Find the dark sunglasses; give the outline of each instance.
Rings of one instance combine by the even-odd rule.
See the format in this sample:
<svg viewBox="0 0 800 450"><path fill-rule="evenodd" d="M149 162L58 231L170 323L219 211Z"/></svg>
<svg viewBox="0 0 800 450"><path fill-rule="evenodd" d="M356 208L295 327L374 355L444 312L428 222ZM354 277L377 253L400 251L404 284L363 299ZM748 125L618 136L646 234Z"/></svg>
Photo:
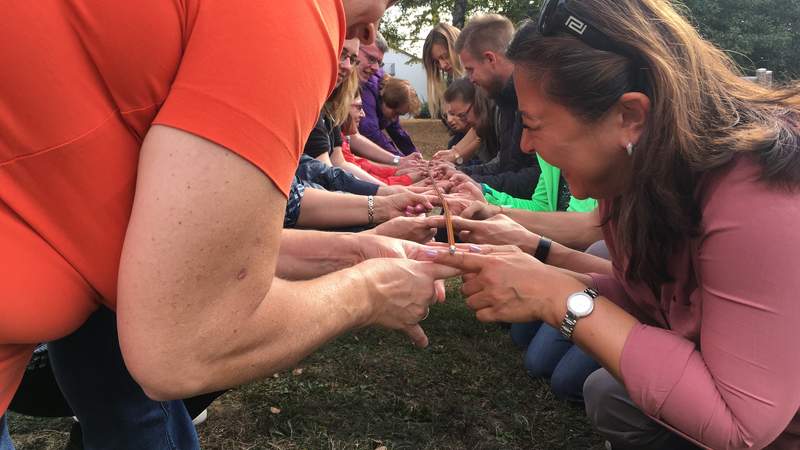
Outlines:
<svg viewBox="0 0 800 450"><path fill-rule="evenodd" d="M542 36L552 36L560 32L565 32L576 37L586 44L596 49L611 52L631 59L638 67L635 74L636 90L642 92L647 92L646 66L639 56L615 42L599 30L584 18L580 17L569 9L569 5L574 3L570 0L545 0L541 6L538 24L538 30Z"/></svg>

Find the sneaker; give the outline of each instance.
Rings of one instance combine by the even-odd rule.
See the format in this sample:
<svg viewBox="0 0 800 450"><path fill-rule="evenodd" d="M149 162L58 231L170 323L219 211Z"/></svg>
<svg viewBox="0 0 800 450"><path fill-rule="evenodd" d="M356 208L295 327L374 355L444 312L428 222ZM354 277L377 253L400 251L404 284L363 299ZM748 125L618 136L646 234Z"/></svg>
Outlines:
<svg viewBox="0 0 800 450"><path fill-rule="evenodd" d="M197 426L203 423L207 420L208 414L207 409L205 409L193 419L192 422L194 426Z"/></svg>

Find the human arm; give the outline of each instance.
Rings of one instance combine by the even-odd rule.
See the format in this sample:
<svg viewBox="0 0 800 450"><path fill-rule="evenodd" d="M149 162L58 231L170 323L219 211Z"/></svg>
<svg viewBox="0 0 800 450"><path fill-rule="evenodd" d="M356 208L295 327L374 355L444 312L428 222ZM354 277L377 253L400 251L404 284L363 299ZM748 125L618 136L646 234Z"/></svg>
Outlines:
<svg viewBox="0 0 800 450"><path fill-rule="evenodd" d="M531 255L536 253L541 237L531 232L504 215L497 215L489 219L480 221L471 220L456 216L453 217L453 226L462 241L483 245L516 245L523 251ZM549 265L578 273L593 273L611 275L612 270L611 262L602 258L582 252L570 249L556 242L552 242L547 258L544 262ZM431 223L438 227L444 227L443 220Z"/></svg>
<svg viewBox="0 0 800 450"><path fill-rule="evenodd" d="M342 147L335 147L330 156L331 161L335 167L339 167L357 178L361 180L373 183L377 185L384 185L385 183L379 180L367 172L357 165L350 162L345 159L342 149Z"/></svg>
<svg viewBox="0 0 800 450"><path fill-rule="evenodd" d="M375 76L362 85L361 93L364 115L359 124L358 130L360 135L367 139L386 151L397 156L402 156L402 152L399 151L394 143L383 131L381 127L380 122L382 116L379 112L380 105L378 81Z"/></svg>
<svg viewBox="0 0 800 450"><path fill-rule="evenodd" d="M374 162L384 164L390 166L394 166L394 158L399 156L382 148L366 137L359 133L357 133L350 136L350 145L353 152L358 155Z"/></svg>
<svg viewBox="0 0 800 450"><path fill-rule="evenodd" d="M276 267L276 277L289 280L302 280L311 279L354 266L368 259L379 258L412 258L425 248L417 243L385 236L375 232L374 229L358 233L341 233L325 231L284 229L282 233L279 258ZM413 218L396 218L384 224L394 221Z"/></svg>
<svg viewBox="0 0 800 450"><path fill-rule="evenodd" d="M470 175L474 181L486 184L500 191L505 192L512 196L519 198L531 198L537 185L539 177L539 168L535 166L520 166L511 170L503 170L499 164L497 165L492 165L493 170L491 173L485 170L480 173L468 172L469 166L463 168L464 172Z"/></svg>
<svg viewBox="0 0 800 450"><path fill-rule="evenodd" d="M402 312L385 302L404 289L385 277L411 278L405 274L436 271L433 267L404 266L401 270L377 260L318 279L293 283L274 278L285 197L255 166L214 143L174 128L152 126L142 146L134 205L123 248L119 274L117 310L120 343L127 368L149 396L156 399L178 398L226 388L272 374L297 362L320 345L348 329L374 323L407 331L419 345L425 339L411 323L421 317L434 292L433 283L420 282L421 292L403 293L413 299ZM315 325L300 335L292 331L307 327L311 322Z"/></svg>
<svg viewBox="0 0 800 450"><path fill-rule="evenodd" d="M509 208L503 208L493 205L486 205L475 202L468 208L463 211L462 216L466 218L482 219L491 217L501 212L530 231L541 236L545 236L569 248L583 251L593 243L603 239L602 232L600 226L601 220L598 209L588 212L538 212Z"/></svg>
<svg viewBox="0 0 800 450"><path fill-rule="evenodd" d="M355 195L309 188L305 190L298 220L297 225L304 228L325 229L332 229L364 225L369 225L368 204L368 196ZM405 216L407 207L422 206L425 211L432 207L426 196L412 193L405 193L386 196L377 196L373 198L374 206L373 223L382 223L395 217Z"/></svg>
<svg viewBox="0 0 800 450"><path fill-rule="evenodd" d="M469 161L473 157L480 147L481 142L473 127L470 129L463 138L449 149L440 151L435 154L432 159L445 161L455 163L456 159L460 156L464 162Z"/></svg>
<svg viewBox="0 0 800 450"><path fill-rule="evenodd" d="M395 119L386 127L386 131L389 135L399 151L405 156L415 153L419 153L410 136L402 126L399 119Z"/></svg>

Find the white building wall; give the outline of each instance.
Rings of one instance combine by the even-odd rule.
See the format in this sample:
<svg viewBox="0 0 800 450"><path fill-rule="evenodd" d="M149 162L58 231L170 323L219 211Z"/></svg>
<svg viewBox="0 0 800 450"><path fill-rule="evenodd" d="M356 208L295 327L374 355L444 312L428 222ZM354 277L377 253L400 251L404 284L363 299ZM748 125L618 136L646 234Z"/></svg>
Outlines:
<svg viewBox="0 0 800 450"><path fill-rule="evenodd" d="M390 48L383 58L385 72L398 78L408 80L416 91L421 101L425 102L427 98L427 92L426 75L422 62L407 64L411 59L406 55Z"/></svg>

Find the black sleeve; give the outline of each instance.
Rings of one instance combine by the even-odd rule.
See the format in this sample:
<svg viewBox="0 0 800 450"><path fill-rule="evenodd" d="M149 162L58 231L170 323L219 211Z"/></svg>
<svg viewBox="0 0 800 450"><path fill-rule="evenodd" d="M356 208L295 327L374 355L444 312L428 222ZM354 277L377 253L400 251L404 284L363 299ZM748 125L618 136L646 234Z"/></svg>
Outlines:
<svg viewBox="0 0 800 450"><path fill-rule="evenodd" d="M471 178L477 182L484 183L497 190L505 193L517 198L526 199L532 198L539 179L540 169L538 165L526 167L520 170L490 175L471 175Z"/></svg>
<svg viewBox="0 0 800 450"><path fill-rule="evenodd" d="M304 148L304 154L314 158L331 151L328 130L326 129L323 116L320 116L317 123L310 133L308 140Z"/></svg>
<svg viewBox="0 0 800 450"><path fill-rule="evenodd" d="M334 126L332 130L333 137L332 135L333 148L340 147L344 144L343 143L341 128L338 126Z"/></svg>

